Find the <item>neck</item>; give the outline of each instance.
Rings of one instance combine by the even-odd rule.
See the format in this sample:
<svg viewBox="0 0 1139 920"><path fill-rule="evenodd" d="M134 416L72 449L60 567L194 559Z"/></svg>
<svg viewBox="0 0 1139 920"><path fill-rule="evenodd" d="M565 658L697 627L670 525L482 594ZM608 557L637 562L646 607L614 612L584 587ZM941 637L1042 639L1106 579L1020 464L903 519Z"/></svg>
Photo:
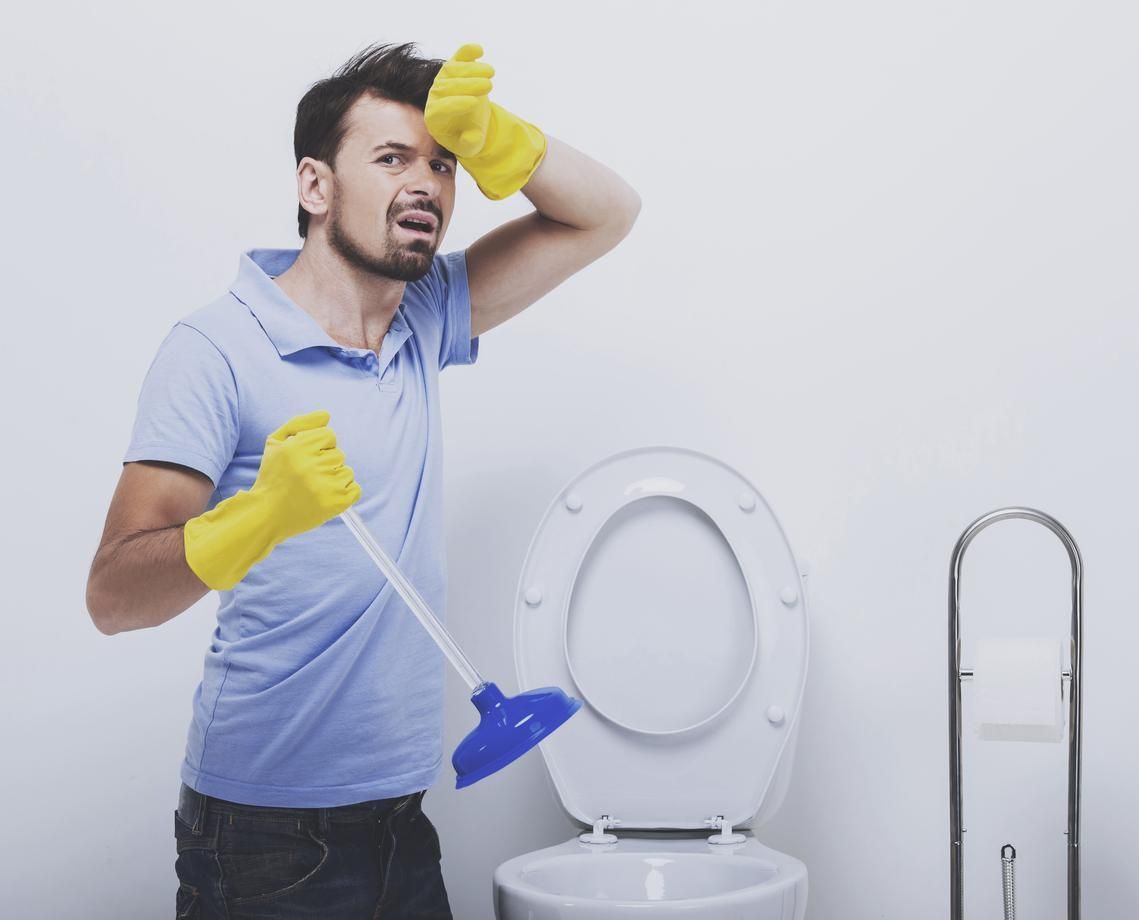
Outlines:
<svg viewBox="0 0 1139 920"><path fill-rule="evenodd" d="M378 352L392 320L402 300L406 282L377 276L345 261L329 248L305 245L291 266L274 280L294 303L314 318L334 341L347 347L368 349Z"/></svg>

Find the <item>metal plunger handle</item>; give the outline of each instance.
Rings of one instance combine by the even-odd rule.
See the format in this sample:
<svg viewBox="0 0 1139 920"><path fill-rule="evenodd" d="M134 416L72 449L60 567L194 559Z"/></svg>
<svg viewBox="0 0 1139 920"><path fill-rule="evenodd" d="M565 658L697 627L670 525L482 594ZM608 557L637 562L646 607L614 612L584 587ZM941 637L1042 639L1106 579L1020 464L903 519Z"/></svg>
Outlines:
<svg viewBox="0 0 1139 920"><path fill-rule="evenodd" d="M485 682L459 648L445 628L433 614L426 603L390 557L374 539L358 515L351 507L339 515L365 550L410 608L471 689L476 690Z"/></svg>
<svg viewBox="0 0 1139 920"><path fill-rule="evenodd" d="M960 742L961 728L961 680L971 677L971 670L962 669L960 658L959 589L963 553L981 530L1000 520L1019 518L1043 524L1064 542L1071 564L1071 659L1069 697L1068 807L1067 920L1080 920L1079 816L1081 761L1081 651L1082 629L1082 561L1077 545L1069 532L1056 520L1043 512L1023 507L1011 507L993 511L975 520L960 537L952 555L949 584L949 726L951 911L950 920L964 920L963 895L962 794Z"/></svg>

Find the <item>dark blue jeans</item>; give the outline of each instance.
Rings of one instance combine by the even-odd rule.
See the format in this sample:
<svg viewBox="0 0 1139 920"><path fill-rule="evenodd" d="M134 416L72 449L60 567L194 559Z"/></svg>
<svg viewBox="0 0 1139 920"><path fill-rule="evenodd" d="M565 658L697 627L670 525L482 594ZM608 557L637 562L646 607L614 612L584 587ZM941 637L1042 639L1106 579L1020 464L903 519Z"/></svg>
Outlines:
<svg viewBox="0 0 1139 920"><path fill-rule="evenodd" d="M425 790L406 796L327 808L282 808L245 805L203 795L182 783L174 822L177 854L175 867L179 882L175 916L203 920L297 920L308 917L329 920L453 920L440 868L441 855L438 834L421 807Z"/></svg>

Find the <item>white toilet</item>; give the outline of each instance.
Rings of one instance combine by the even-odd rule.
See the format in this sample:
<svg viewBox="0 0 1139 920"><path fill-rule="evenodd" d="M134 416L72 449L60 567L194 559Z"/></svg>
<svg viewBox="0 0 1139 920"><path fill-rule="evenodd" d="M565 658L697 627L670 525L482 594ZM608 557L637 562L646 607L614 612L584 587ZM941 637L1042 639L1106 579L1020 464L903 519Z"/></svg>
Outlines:
<svg viewBox="0 0 1139 920"><path fill-rule="evenodd" d="M498 865L492 881L497 920L599 920L682 915L693 920L802 920L806 910L807 872L803 862L764 846L744 829L760 824L778 810L789 782L807 666L808 630L805 581L777 519L755 487L731 467L700 452L676 447L648 447L618 453L585 470L557 495L538 527L523 567L515 610L515 661L521 690L554 685L584 701L580 711L538 746L564 811L586 831L560 844L523 854Z"/></svg>

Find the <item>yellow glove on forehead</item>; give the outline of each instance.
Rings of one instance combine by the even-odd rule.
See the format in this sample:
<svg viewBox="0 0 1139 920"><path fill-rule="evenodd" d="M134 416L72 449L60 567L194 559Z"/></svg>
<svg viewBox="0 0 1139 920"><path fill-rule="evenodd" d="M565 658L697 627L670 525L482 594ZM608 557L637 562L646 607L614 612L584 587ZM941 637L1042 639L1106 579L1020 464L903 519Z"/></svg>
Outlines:
<svg viewBox="0 0 1139 920"><path fill-rule="evenodd" d="M481 45L470 43L462 46L453 57L443 64L430 89L424 115L426 127L436 141L454 153L484 194L493 200L505 198L525 185L542 161L548 146L547 138L541 130L490 101L488 97L495 71L488 63L476 61L484 53Z"/></svg>

